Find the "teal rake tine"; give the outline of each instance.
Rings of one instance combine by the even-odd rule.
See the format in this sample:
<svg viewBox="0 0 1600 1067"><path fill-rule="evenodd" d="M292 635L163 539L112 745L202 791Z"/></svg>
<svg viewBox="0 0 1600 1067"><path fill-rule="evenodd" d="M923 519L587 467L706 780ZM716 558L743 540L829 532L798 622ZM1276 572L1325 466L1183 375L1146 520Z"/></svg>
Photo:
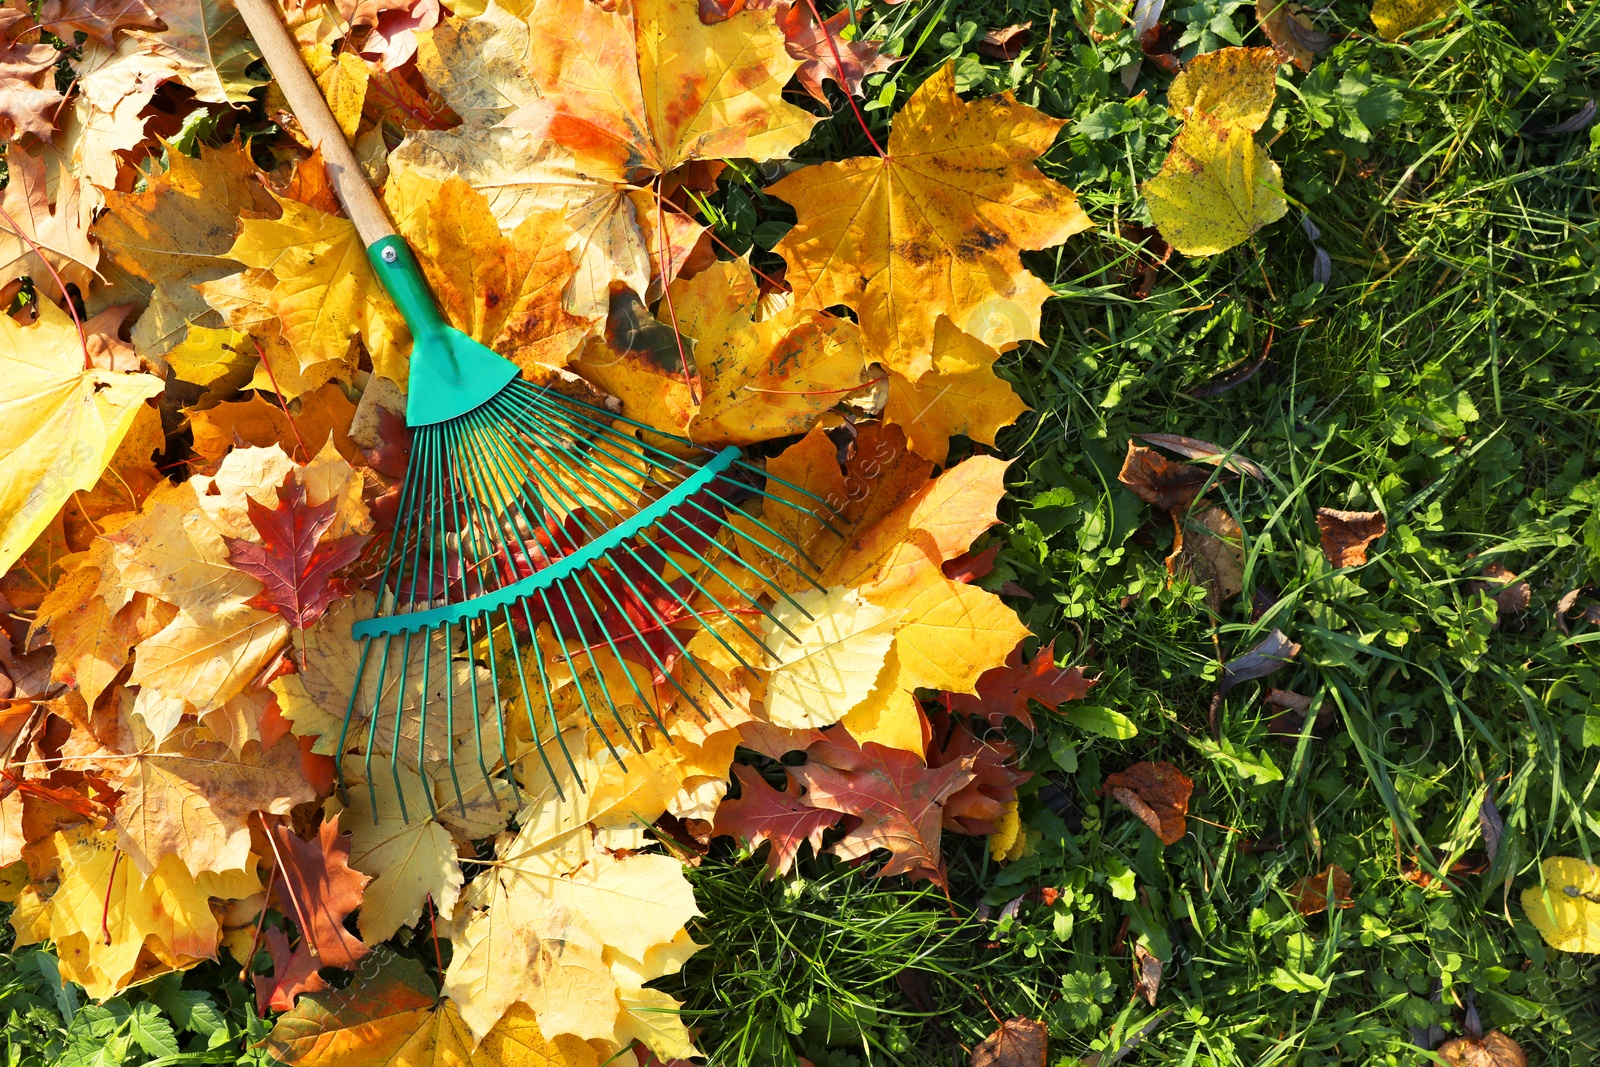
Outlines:
<svg viewBox="0 0 1600 1067"><path fill-rule="evenodd" d="M403 821L409 821L403 785L398 768L398 761L401 744L401 724L405 700L405 684L409 666L413 633L408 631L405 635L405 642L402 654L394 716L393 736L391 745L390 766Z"/></svg>
<svg viewBox="0 0 1600 1067"><path fill-rule="evenodd" d="M534 660L546 698L546 704L551 730L568 764L573 770L580 792L586 792L561 730L556 715L556 704L544 664L544 656L539 642L537 630L526 599L519 602L528 627ZM510 636L515 650L515 629L511 622L510 605L505 610ZM521 658L519 654L517 661L521 671Z"/></svg>
<svg viewBox="0 0 1600 1067"><path fill-rule="evenodd" d="M798 637L774 615L759 603L754 597L731 581L713 564L688 545L681 537L669 528L663 526L660 531L675 541L687 552L692 555L725 582L739 591L747 601L791 637L798 641ZM778 592L787 598L787 594L782 591L780 587L736 554L724 553L764 582L772 586ZM765 643L753 633L730 611L723 610L759 646L763 648L772 657L771 649L766 649ZM590 479L590 473L597 473L602 477L607 477L606 472L588 472L576 468L573 473L578 477L583 478L587 484L593 485ZM715 601L694 578L680 570L680 574L687 580L694 584L697 590L715 603ZM708 515L713 514L701 505L696 505ZM686 503L696 503L693 497L688 497ZM799 608L798 603L793 606ZM791 598L789 602L794 603Z"/></svg>
<svg viewBox="0 0 1600 1067"><path fill-rule="evenodd" d="M348 805L348 793L345 786L343 770L343 755L346 750L346 742L356 703L361 692L361 681L364 677L373 641L372 637L364 637L362 641L362 649L356 674L356 682L352 687L344 718L340 730L335 756L338 791L342 802ZM376 821L376 807L374 798L374 817Z"/></svg>
<svg viewBox="0 0 1600 1067"><path fill-rule="evenodd" d="M573 682L577 689L586 713L592 725L599 728L585 688L582 684L578 669L573 662L565 640L555 620L556 616L551 607L547 592L541 589L539 595L545 610L545 616L549 620L556 639L562 649L563 655L573 675ZM615 707L593 652L585 643L586 651L595 676L608 703ZM564 583L558 589L570 616L577 617ZM491 459L504 473L503 456L499 449L490 451ZM637 742L622 722L620 716L614 711L613 713L633 747L638 748ZM609 748L611 744L608 737L601 731L602 737ZM522 542L520 532L516 532L519 543L523 545L526 554L525 542ZM530 632L533 632L533 623L530 614L529 619ZM613 754L621 762L621 757L613 750Z"/></svg>
<svg viewBox="0 0 1600 1067"><path fill-rule="evenodd" d="M465 647L467 652L467 665L472 695L472 719L475 754L485 785L497 805L498 795L484 760L477 672L471 656L472 644L471 616L463 621ZM454 516L458 539L468 544L473 557L473 574L477 577L480 595L484 590L481 569L481 557L479 553L475 524L471 536L466 535L459 491L451 493L452 512ZM449 460L449 471L452 484L459 485L461 480L456 465L458 451L453 451ZM453 760L451 764L452 778L457 790L457 800L464 818L466 814ZM453 683L447 691L447 701L453 694ZM501 743L504 752L503 729ZM465 576L462 583L465 590L466 581Z"/></svg>
<svg viewBox="0 0 1600 1067"><path fill-rule="evenodd" d="M367 742L365 748L363 767L363 775L369 787L369 800L372 808L374 823L378 822L378 811L375 784L372 774L372 758L375 746L376 732L381 710L381 697L394 635L387 633L384 637L384 650L380 660L372 708L369 717Z"/></svg>
<svg viewBox="0 0 1600 1067"><path fill-rule="evenodd" d="M683 689L681 685L650 648L644 634L634 626L630 617L605 583L599 583L601 590L605 593L613 608L617 610L619 616L628 621L629 627L640 640L641 645L651 657L654 663L677 689L702 716L709 719L702 707ZM666 732L666 727L661 721L653 705L638 688L637 684L633 680L630 672L629 679L641 701L648 710L653 720ZM695 666L707 683L723 700L726 705L731 706L731 702L715 683L700 667L696 662ZM618 568L616 572L620 575L643 604L645 599L643 593L639 591L630 578ZM693 659L667 625L663 622L663 629L679 647L681 653L687 658ZM621 662L622 658L612 642L612 650ZM586 588L580 583L580 591L584 592L585 599L588 599ZM583 526L583 518L575 517L574 521ZM539 477L540 483L544 484L544 478L535 471L535 477ZM611 640L607 631L607 641ZM590 602L591 610L593 607L592 602ZM533 462L538 463L537 458Z"/></svg>

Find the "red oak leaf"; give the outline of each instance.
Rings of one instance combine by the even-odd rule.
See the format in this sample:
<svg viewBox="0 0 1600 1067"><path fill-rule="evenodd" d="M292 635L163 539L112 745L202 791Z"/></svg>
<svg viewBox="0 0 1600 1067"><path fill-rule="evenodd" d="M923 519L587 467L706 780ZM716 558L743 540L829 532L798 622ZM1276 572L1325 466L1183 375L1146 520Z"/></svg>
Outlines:
<svg viewBox="0 0 1600 1067"><path fill-rule="evenodd" d="M861 822L827 851L847 860L862 859L881 847L890 851L891 857L876 873L878 877L900 874L929 879L948 890L940 849L941 827L945 800L975 778L972 757L965 757L940 767L927 767L915 755L869 742L860 746L843 733L808 748L808 762L790 771L807 789L806 801L814 806L858 817Z"/></svg>
<svg viewBox="0 0 1600 1067"><path fill-rule="evenodd" d="M269 975L257 975L253 978L257 998L258 1012L291 1010L296 996L302 993L317 992L330 988L328 983L317 970L323 964L309 952L309 942L303 940L292 952L284 931L273 927L264 931L263 938L273 961L273 973Z"/></svg>
<svg viewBox="0 0 1600 1067"><path fill-rule="evenodd" d="M335 519L338 503L332 498L317 505L306 505L304 489L289 472L278 490L278 507L270 510L251 497L248 502L248 513L253 526L263 538L262 545L238 538L227 538L231 564L261 581L265 588L248 602L253 607L278 612L290 625L303 630L317 622L339 594L331 582L333 573L357 559L366 538L351 535L320 546L318 542Z"/></svg>
<svg viewBox="0 0 1600 1067"><path fill-rule="evenodd" d="M360 905L369 877L349 867L350 836L339 832L337 816L322 822L317 840L305 842L278 819L264 820L281 869L275 895L281 911L299 924L306 948L318 967L331 966L349 969L370 950L344 927L345 919Z"/></svg>
<svg viewBox="0 0 1600 1067"><path fill-rule="evenodd" d="M950 715L940 710L930 715L933 739L928 755L929 767L940 767L970 758L975 777L950 796L944 803L942 821L943 829L971 835L987 835L995 832L994 822L1003 815L1006 805L1016 800L1016 788L1031 779L1031 774L1010 765L1016 754L1016 746L1002 739L984 740L975 734L964 717Z"/></svg>
<svg viewBox="0 0 1600 1067"><path fill-rule="evenodd" d="M1034 725L1028 702L1035 699L1052 711L1064 702L1083 698L1097 679L1085 678L1081 668L1062 669L1055 666L1052 641L1037 652L1032 661L1024 665L1020 645L1012 651L1005 666L987 671L979 678L976 694L949 694L949 709L953 712L983 718L996 727L1009 715L1031 730Z"/></svg>
<svg viewBox="0 0 1600 1067"><path fill-rule="evenodd" d="M820 853L823 834L840 820L838 811L810 807L793 788L778 790L770 786L755 769L744 765L734 765L733 770L741 784L741 795L735 799L724 800L717 809L713 830L714 835L735 836L757 848L764 842L771 844L766 859L770 877L786 874L793 866L801 845L809 839L814 853Z"/></svg>

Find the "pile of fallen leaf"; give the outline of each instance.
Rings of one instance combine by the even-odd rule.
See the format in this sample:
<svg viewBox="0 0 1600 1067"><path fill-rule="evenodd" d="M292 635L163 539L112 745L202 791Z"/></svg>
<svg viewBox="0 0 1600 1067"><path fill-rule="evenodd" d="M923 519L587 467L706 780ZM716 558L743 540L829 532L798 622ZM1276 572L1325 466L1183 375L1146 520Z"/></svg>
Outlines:
<svg viewBox="0 0 1600 1067"><path fill-rule="evenodd" d="M1049 645L1024 661L1025 628L999 596L978 586L995 553L969 551L995 520L1007 464L985 454L950 463L952 436L986 445L1025 409L992 364L1037 331L1048 289L1018 258L1090 227L1071 192L1035 169L1063 125L1007 97L963 101L946 66L916 90L873 155L805 167L786 161L825 113L828 81L848 93L896 60L817 21L810 3L634 3L383 0L284 8L305 59L452 323L516 361L535 382L584 382L624 415L707 445L734 444L839 512L829 524L775 500L761 517L813 559L825 590L802 593L768 671L704 649L707 673L667 679L623 650L598 669L641 674L655 706L626 708L642 747L619 759L574 698L583 679L554 670L553 708L515 708L504 752L474 743L485 721L456 722L451 737L419 729L420 709L494 683L478 647L438 648L391 722L345 724L346 708L372 706L349 627L367 614L405 476L408 334L238 18L226 1L49 0L0 14L0 108L9 138L0 240L7 315L0 315L0 584L7 633L0 643L0 876L19 944L53 941L65 976L95 997L226 954L253 976L261 1010L286 1011L269 1039L272 1054L295 1064L333 1063L350 1052L589 1064L694 1053L672 997L651 987L698 949L685 926L699 913L683 871L718 833L761 845L774 872L787 871L802 845L944 885L941 832L993 835L996 856L1021 854L1013 749L993 727L1085 693L1084 675L1056 667ZM787 267L778 277L717 246L704 207L730 159L763 166L799 220L775 249ZM526 722L556 720L573 764L545 764ZM714 681L733 701L708 722L676 702ZM489 777L457 792L449 751ZM357 972L336 989L330 967Z"/></svg>

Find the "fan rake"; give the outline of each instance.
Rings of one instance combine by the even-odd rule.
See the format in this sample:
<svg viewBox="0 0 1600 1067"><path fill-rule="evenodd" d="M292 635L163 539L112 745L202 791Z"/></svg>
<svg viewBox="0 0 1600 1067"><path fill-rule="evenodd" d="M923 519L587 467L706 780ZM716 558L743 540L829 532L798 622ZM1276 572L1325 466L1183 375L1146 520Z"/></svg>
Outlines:
<svg viewBox="0 0 1600 1067"><path fill-rule="evenodd" d="M796 637L766 601L783 601L810 618L780 580L747 557L771 561L821 590L812 569L786 560L806 557L801 546L743 505L774 496L762 483L767 479L825 506L820 498L749 463L734 446L715 451L518 378L482 405L455 418L415 426L399 512L378 586L377 614L351 628L361 645L360 678L376 660L376 683L353 690L337 750L345 752L352 726L365 717L364 774L370 789L379 722L389 722L390 770L406 814L398 777L402 735L416 734L414 766L422 772L437 727L447 747L463 715L470 716L479 774L492 791L484 741L497 746L504 765L510 767L502 686L519 695L537 751L554 778L544 743L553 736L568 764L572 762L557 714L556 682L546 664L564 663L584 714L620 763L623 759L598 717L607 713L636 751L639 745L619 708L631 703L669 732L633 670L606 671L602 656L642 666L703 717L705 695L733 706L679 629L701 628L742 667L758 666L714 624L724 619L768 658L774 655L746 616ZM428 678L442 648L447 657L473 654L488 667L489 683L480 701L478 672L468 670L471 708L455 707L457 685ZM405 722L409 677L420 676L419 722ZM486 740L481 733L485 707L492 709L497 735ZM459 804L463 791L452 748L448 769ZM698 698L679 679L691 671L705 684ZM722 529L751 550L743 553L715 539Z"/></svg>
<svg viewBox="0 0 1600 1067"><path fill-rule="evenodd" d="M331 184L363 241L374 270L402 314L413 337L406 416L412 439L397 519L377 586L375 616L352 626L360 659L337 745L339 784L345 790L346 762L357 742L374 815L378 809L373 760L383 742L403 819L410 821L401 765L430 781L446 763L458 807L467 813L455 741L469 716L478 774L494 796L491 761L512 772L505 691L524 709L533 745L565 800L545 746L552 737L583 788L557 712L558 691L575 685L580 710L620 763L623 758L600 718L606 714L632 749L642 750L622 711L632 703L667 732L656 706L625 661L635 663L704 717L708 700L734 704L690 647L698 629L743 667L753 667L746 653L775 662L776 656L745 617L795 637L775 608L780 600L810 619L788 590L821 584L801 546L743 505L765 498L794 509L803 499L830 511L824 500L744 459L738 448L710 449L521 378L517 366L445 323L418 265L374 195L271 0L237 0L237 5L308 139L321 148ZM469 682L458 706L457 669L464 665ZM699 698L683 683L694 675L705 685ZM752 643L743 652L729 637L736 631ZM430 817L437 811L432 789L424 788ZM485 717L492 714L495 737L485 738ZM485 755L485 741L498 746L498 759Z"/></svg>

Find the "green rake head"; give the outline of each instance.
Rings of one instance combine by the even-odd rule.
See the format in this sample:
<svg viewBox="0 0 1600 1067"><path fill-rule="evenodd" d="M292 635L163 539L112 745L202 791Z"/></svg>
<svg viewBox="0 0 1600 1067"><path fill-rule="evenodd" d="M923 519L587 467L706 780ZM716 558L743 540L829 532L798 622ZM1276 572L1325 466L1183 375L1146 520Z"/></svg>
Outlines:
<svg viewBox="0 0 1600 1067"><path fill-rule="evenodd" d="M352 627L361 658L338 744L341 792L346 754L358 750L375 813L374 757L382 735L403 819L409 820L401 766L424 777L445 762L460 810L466 812L456 746L477 755L467 772L497 796L492 764L511 774L504 689L518 696L535 748L556 782L546 745L552 737L580 783L557 716L558 668L576 688L579 707L619 762L624 758L599 720L606 715L635 752L641 748L620 710L631 703L668 731L631 668L633 664L703 717L707 699L733 704L688 646L700 628L742 666L761 668L718 628L725 623L753 642L756 660L774 658L758 631L766 626L790 632L772 608L781 599L809 618L787 590L806 583L821 589L805 551L746 507L768 497L767 482L783 485L786 507L803 497L827 512L827 502L743 459L738 448L709 449L525 381L514 364L444 323L405 242L390 236L368 249L375 269L412 329L413 339L407 419L413 435L399 511L378 586L375 616ZM431 788L423 788L430 816L435 812ZM682 683L698 675L697 697ZM750 559L789 572L770 574Z"/></svg>

